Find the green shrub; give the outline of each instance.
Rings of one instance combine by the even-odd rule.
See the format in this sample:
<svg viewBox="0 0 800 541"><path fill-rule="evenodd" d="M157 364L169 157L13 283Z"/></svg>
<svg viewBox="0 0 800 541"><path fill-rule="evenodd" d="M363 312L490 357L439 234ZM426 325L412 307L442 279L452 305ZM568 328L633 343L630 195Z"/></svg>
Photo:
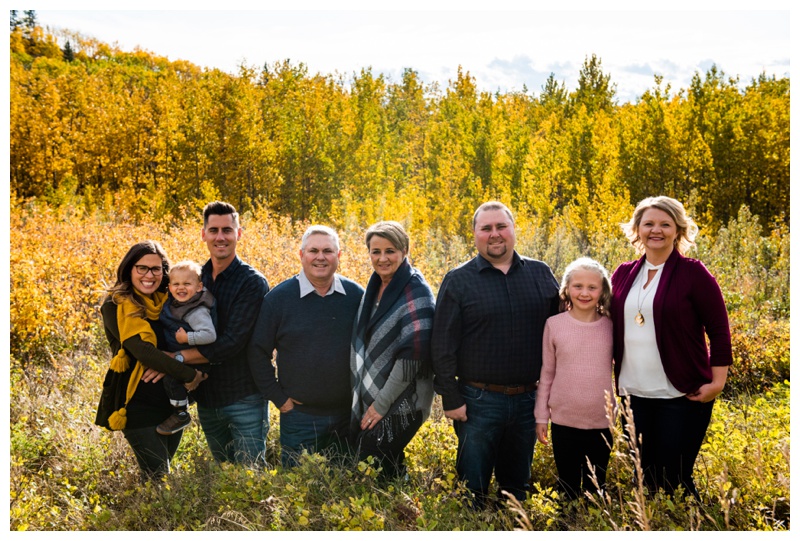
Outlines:
<svg viewBox="0 0 800 541"><path fill-rule="evenodd" d="M731 334L734 363L730 369L725 394L758 393L768 390L775 384L790 379L790 326L788 321L763 319L750 326L737 321L731 325Z"/></svg>

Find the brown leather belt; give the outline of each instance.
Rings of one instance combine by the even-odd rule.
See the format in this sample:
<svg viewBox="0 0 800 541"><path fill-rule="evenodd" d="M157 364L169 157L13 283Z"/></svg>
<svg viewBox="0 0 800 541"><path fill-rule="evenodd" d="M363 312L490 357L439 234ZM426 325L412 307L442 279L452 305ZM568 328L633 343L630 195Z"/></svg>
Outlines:
<svg viewBox="0 0 800 541"><path fill-rule="evenodd" d="M508 395L515 395L536 390L538 383L530 384L506 385L501 385L484 383L469 381L465 381L464 384L470 386L481 389Z"/></svg>

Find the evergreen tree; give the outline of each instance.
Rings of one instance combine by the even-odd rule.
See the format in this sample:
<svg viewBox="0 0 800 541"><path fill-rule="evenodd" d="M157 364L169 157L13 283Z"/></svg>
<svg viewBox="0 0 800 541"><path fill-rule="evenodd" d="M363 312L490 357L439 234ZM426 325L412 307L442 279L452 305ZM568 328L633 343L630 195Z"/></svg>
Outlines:
<svg viewBox="0 0 800 541"><path fill-rule="evenodd" d="M62 48L63 55L63 59L67 62L72 62L74 59L74 52L71 45L70 41L66 41L63 50Z"/></svg>
<svg viewBox="0 0 800 541"><path fill-rule="evenodd" d="M25 37L32 41L33 38L33 32L37 25L37 19L35 10L25 10L23 18L21 24Z"/></svg>
<svg viewBox="0 0 800 541"><path fill-rule="evenodd" d="M20 28L23 22L19 19L17 10L10 10L10 31L14 31Z"/></svg>
<svg viewBox="0 0 800 541"><path fill-rule="evenodd" d="M549 110L563 106L567 100L567 92L564 83L559 84L555 79L555 75L551 72L547 80L543 86L539 99L540 104Z"/></svg>
<svg viewBox="0 0 800 541"><path fill-rule="evenodd" d="M572 96L572 105L576 108L582 104L586 107L588 113L592 114L600 110L611 114L614 108L613 100L616 92L616 85L610 83L610 75L602 72L601 61L594 53L590 59L586 59L580 72L578 82L579 86Z"/></svg>

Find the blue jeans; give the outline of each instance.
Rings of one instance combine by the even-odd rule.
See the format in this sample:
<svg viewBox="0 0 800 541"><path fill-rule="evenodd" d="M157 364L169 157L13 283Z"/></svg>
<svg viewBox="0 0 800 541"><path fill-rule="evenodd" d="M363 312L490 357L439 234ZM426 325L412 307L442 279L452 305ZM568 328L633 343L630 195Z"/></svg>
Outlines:
<svg viewBox="0 0 800 541"><path fill-rule="evenodd" d="M218 408L210 408L197 405L198 417L214 459L219 462L253 463L260 459L263 460L266 450L266 438L269 426L268 402L258 394L246 397L232 404Z"/></svg>
<svg viewBox="0 0 800 541"><path fill-rule="evenodd" d="M468 420L464 422L454 421L454 427L458 440L456 468L460 479L466 481L466 486L476 497L479 504L483 504L487 495L493 469L498 485L498 492L506 490L520 500L525 499L530 486L531 468L535 439L535 419L533 413L535 402L535 391L512 395L508 395L479 389L461 384L460 390L467 407L466 415Z"/></svg>
<svg viewBox="0 0 800 541"><path fill-rule="evenodd" d="M280 424L281 462L284 467L293 467L297 465L297 458L305 448L309 453L314 453L329 450L341 454L345 451L348 434L350 415L349 411L336 415L316 415L300 412L295 408L286 413L280 413Z"/></svg>

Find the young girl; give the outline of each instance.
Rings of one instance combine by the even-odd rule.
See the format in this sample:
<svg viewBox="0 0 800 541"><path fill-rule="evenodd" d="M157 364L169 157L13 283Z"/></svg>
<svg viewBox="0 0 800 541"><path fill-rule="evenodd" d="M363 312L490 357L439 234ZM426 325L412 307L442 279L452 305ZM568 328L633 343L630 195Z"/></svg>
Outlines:
<svg viewBox="0 0 800 541"><path fill-rule="evenodd" d="M595 490L587 460L593 465L600 488L604 486L612 439L606 412L606 393L613 398L612 368L613 340L609 308L611 297L611 287L607 271L597 262L588 258L579 258L568 266L564 274L560 290L563 312L548 319L545 328L543 341L543 363L535 405L537 440L546 445L548 422L552 420L553 451L559 477L559 483L570 500L585 492Z"/></svg>

